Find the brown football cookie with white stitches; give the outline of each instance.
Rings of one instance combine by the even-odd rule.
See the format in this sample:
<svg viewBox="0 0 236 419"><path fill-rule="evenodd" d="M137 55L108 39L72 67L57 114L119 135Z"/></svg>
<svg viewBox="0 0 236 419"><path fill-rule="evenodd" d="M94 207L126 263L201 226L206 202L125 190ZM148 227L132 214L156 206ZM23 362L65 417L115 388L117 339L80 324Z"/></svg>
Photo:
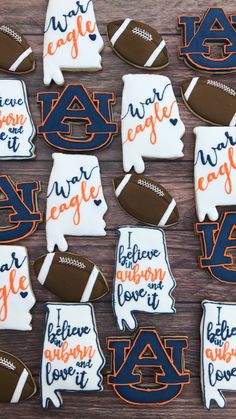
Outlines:
<svg viewBox="0 0 236 419"><path fill-rule="evenodd" d="M0 24L0 70L11 73L22 74L32 72L35 68L35 60L34 55L31 48L25 38L20 34L18 30L6 24Z"/></svg>

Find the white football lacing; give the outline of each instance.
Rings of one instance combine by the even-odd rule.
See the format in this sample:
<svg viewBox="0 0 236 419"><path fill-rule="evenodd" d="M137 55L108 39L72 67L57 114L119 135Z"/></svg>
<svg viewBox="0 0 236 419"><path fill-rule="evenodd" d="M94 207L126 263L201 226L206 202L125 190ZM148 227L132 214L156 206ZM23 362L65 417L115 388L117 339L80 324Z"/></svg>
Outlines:
<svg viewBox="0 0 236 419"><path fill-rule="evenodd" d="M1 27L0 25L0 30L4 33L5 33L15 39L18 43L22 43L22 37L16 32L8 26L6 25L2 25Z"/></svg>
<svg viewBox="0 0 236 419"><path fill-rule="evenodd" d="M159 188L155 185L151 183L141 179L139 179L138 182L139 185L148 189L149 189L155 193L162 197L164 197L164 192Z"/></svg>
<svg viewBox="0 0 236 419"><path fill-rule="evenodd" d="M134 27L136 28L133 28L132 33L133 33L138 36L149 42L152 41L153 38L151 34L146 31L145 30L138 27Z"/></svg>
<svg viewBox="0 0 236 419"><path fill-rule="evenodd" d="M231 88L228 86L222 83L218 82L214 80L209 80L211 79L207 80L207 85L211 85L210 86L218 88L224 91L230 95L235 96L236 96L236 91Z"/></svg>
<svg viewBox="0 0 236 419"><path fill-rule="evenodd" d="M1 365L9 369L14 371L16 368L16 366L10 361L6 358L0 357L0 365Z"/></svg>
<svg viewBox="0 0 236 419"><path fill-rule="evenodd" d="M81 269L85 269L86 267L84 263L75 259L67 257L61 257L60 255L59 259L59 263L70 265Z"/></svg>

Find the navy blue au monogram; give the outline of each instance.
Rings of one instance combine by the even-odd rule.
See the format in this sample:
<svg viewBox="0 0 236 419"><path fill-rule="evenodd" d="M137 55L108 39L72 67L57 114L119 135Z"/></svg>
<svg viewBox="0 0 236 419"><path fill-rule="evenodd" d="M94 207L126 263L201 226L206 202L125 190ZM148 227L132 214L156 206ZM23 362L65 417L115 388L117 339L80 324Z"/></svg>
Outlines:
<svg viewBox="0 0 236 419"><path fill-rule="evenodd" d="M70 152L85 152L91 150L96 150L107 146L111 143L113 135L117 133L117 124L112 121L112 106L115 101L113 93L103 93L93 92L92 96L90 97L85 87L81 84L67 85L62 93L54 92L38 93L37 100L41 105L42 123L38 128L38 133L43 135L46 142L58 150ZM85 136L83 137L73 134L73 128L75 124L84 124Z"/></svg>

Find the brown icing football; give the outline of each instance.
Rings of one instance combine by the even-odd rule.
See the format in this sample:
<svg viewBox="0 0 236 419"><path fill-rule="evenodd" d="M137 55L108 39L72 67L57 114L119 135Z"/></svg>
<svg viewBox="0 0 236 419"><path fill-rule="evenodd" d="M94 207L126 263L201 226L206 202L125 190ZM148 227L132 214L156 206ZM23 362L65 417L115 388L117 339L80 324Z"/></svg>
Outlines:
<svg viewBox="0 0 236 419"><path fill-rule="evenodd" d="M179 215L175 200L171 196L163 187L151 179L141 176L128 174L124 176L115 178L113 182L115 194L121 207L129 214L145 224L162 227L167 227L177 223L179 219Z"/></svg>
<svg viewBox="0 0 236 419"><path fill-rule="evenodd" d="M185 104L189 110L201 119L213 125L230 126L236 126L236 91L222 83L216 80L200 77L195 77L184 82L181 87L181 93Z"/></svg>
<svg viewBox="0 0 236 419"><path fill-rule="evenodd" d="M28 368L17 358L11 354L7 352L0 350L0 401L3 402L17 403L21 401L25 400L33 396L37 390L36 385L32 376Z"/></svg>
<svg viewBox="0 0 236 419"><path fill-rule="evenodd" d="M27 73L33 71L35 67L35 62L34 55L31 48L26 40L16 29L5 24L0 24L0 69L7 72L20 74Z"/></svg>
<svg viewBox="0 0 236 419"><path fill-rule="evenodd" d="M96 300L107 294L109 290L108 285L102 273L94 263L85 258L75 254L66 252L56 252L44 255L35 261L34 266L35 273L39 282L56 295L60 297L63 301L72 302L86 302Z"/></svg>
<svg viewBox="0 0 236 419"><path fill-rule="evenodd" d="M126 18L128 19L123 20L113 21L107 25L107 33L109 42L113 50L119 57L135 67L146 69L155 70L166 67L169 63L167 50L165 42L157 31L148 25L144 23Z"/></svg>

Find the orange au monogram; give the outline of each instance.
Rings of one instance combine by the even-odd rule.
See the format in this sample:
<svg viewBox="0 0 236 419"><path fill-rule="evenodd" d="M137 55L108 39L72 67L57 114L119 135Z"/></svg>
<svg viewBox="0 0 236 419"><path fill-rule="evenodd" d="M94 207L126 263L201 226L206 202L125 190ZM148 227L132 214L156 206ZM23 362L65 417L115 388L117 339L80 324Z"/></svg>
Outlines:
<svg viewBox="0 0 236 419"><path fill-rule="evenodd" d="M29 286L28 280L27 280L26 276L22 275L18 279L16 273L16 269L12 269L9 274L9 283L0 288L0 321L3 321L2 322L6 320L8 315L8 304L9 298L11 295L15 295L22 291L26 291Z"/></svg>
<svg viewBox="0 0 236 419"><path fill-rule="evenodd" d="M52 56L56 54L57 50L63 46L68 45L66 44L71 44L71 56L74 60L75 59L79 56L79 50L78 41L80 37L84 37L88 34L93 34L96 29L96 23L89 20L87 20L83 22L83 20L82 16L78 16L77 19L77 24L75 28L71 31L67 32L64 38L59 38L55 43L51 42L49 42L45 56L50 55Z"/></svg>

